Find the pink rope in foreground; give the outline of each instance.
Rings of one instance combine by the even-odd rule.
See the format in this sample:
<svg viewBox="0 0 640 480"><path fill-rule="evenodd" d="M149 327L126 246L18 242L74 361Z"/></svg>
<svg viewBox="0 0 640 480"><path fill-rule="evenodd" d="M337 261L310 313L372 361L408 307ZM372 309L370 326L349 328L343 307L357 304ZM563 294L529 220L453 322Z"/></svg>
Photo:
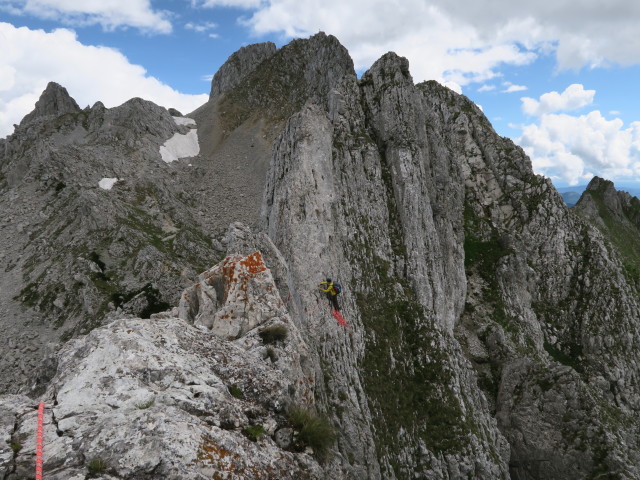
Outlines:
<svg viewBox="0 0 640 480"><path fill-rule="evenodd" d="M36 459L35 476L35 480L43 480L43 430L44 410L45 406L44 402L39 402L38 415L37 434L36 443Z"/></svg>

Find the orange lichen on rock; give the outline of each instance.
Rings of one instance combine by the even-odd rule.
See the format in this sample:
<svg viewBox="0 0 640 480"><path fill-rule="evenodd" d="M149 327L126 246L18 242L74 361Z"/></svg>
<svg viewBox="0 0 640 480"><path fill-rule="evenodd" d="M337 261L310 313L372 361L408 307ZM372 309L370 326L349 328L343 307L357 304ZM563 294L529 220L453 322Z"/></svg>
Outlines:
<svg viewBox="0 0 640 480"><path fill-rule="evenodd" d="M244 258L236 255L226 257L222 267L222 272L227 281L226 284L225 298L227 297L233 284L240 282L238 295L242 292L246 291L249 278L267 270L261 252L257 251L252 254Z"/></svg>
<svg viewBox="0 0 640 480"><path fill-rule="evenodd" d="M223 275L227 278L229 285L237 280L235 274L236 267L237 261L236 263L236 258L232 257L226 257L222 269Z"/></svg>
<svg viewBox="0 0 640 480"><path fill-rule="evenodd" d="M221 446L215 443L210 439L203 439L203 443L200 444L197 456L198 460L211 466L214 466L218 464L220 459L233 455L232 453Z"/></svg>
<svg viewBox="0 0 640 480"><path fill-rule="evenodd" d="M198 461L207 466L216 470L213 478L225 479L236 470L236 463L240 458L239 454L233 453L209 439L203 437L203 441L200 445L197 454Z"/></svg>
<svg viewBox="0 0 640 480"><path fill-rule="evenodd" d="M256 274L266 270L266 265L265 267L264 261L260 252L258 250L252 254L246 257L240 261L240 264L246 267L249 274Z"/></svg>
<svg viewBox="0 0 640 480"><path fill-rule="evenodd" d="M270 465L263 465L259 466L252 463L251 459L245 458L238 453L231 452L209 438L203 438L203 442L200 444L197 455L198 461L207 466L215 469L212 480L226 480L239 478L259 480L257 479L270 478L275 473L274 468Z"/></svg>

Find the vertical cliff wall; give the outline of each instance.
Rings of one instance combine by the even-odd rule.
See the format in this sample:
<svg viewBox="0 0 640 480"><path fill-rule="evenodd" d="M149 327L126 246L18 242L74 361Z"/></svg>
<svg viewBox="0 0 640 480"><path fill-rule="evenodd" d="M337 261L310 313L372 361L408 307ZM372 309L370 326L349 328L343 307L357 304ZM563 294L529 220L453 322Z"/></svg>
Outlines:
<svg viewBox="0 0 640 480"><path fill-rule="evenodd" d="M638 387L637 380L638 301L621 272L620 263L600 235L568 211L550 182L533 174L529 160L510 140L499 137L476 105L432 81L414 86L406 59L388 53L358 80L348 74L322 99L313 99L291 118L276 143L263 206L264 228L290 264L289 286L296 301L297 317L318 353L318 374L325 383L318 396L344 430L339 445L341 467L361 478L551 478L579 478L607 471L637 471L635 440ZM346 285L342 311L353 326L353 333L336 326L321 298L319 314L314 310L316 283L328 275Z"/></svg>

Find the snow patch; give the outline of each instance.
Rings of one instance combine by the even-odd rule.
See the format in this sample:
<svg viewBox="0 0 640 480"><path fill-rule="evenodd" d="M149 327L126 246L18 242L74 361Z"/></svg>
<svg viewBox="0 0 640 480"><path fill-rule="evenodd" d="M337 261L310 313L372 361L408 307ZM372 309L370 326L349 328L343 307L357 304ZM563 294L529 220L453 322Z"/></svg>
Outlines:
<svg viewBox="0 0 640 480"><path fill-rule="evenodd" d="M196 121L194 119L186 117L174 117L176 116L172 117L177 125L196 125Z"/></svg>
<svg viewBox="0 0 640 480"><path fill-rule="evenodd" d="M184 135L177 133L160 147L160 153L162 158L167 164L182 158L195 156L199 154L199 146L197 134L197 129L193 129Z"/></svg>
<svg viewBox="0 0 640 480"><path fill-rule="evenodd" d="M98 183L99 187L105 190L110 190L119 179L117 178L106 178L106 177L101 179Z"/></svg>

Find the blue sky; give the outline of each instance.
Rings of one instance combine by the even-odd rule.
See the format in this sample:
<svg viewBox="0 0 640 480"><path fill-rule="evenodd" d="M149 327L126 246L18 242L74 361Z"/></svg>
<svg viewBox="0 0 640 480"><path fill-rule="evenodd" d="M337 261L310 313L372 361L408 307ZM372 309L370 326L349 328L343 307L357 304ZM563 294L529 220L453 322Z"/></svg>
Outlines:
<svg viewBox="0 0 640 480"><path fill-rule="evenodd" d="M0 0L0 107L0 138L12 133L14 124L30 111L48 81L54 80L66 87L82 107L100 100L111 108L136 95L187 113L207 101L211 77L228 56L245 44L271 40L281 47L295 37L306 37L321 30L334 35L349 49L359 74L388 50L408 58L415 82L434 79L466 95L480 105L498 132L523 146L532 159L535 171L550 177L558 186L586 184L594 174L614 180L618 185L637 185L640 180L640 34L640 3L635 0L538 0L534 3L510 0L395 0L322 0Z"/></svg>

